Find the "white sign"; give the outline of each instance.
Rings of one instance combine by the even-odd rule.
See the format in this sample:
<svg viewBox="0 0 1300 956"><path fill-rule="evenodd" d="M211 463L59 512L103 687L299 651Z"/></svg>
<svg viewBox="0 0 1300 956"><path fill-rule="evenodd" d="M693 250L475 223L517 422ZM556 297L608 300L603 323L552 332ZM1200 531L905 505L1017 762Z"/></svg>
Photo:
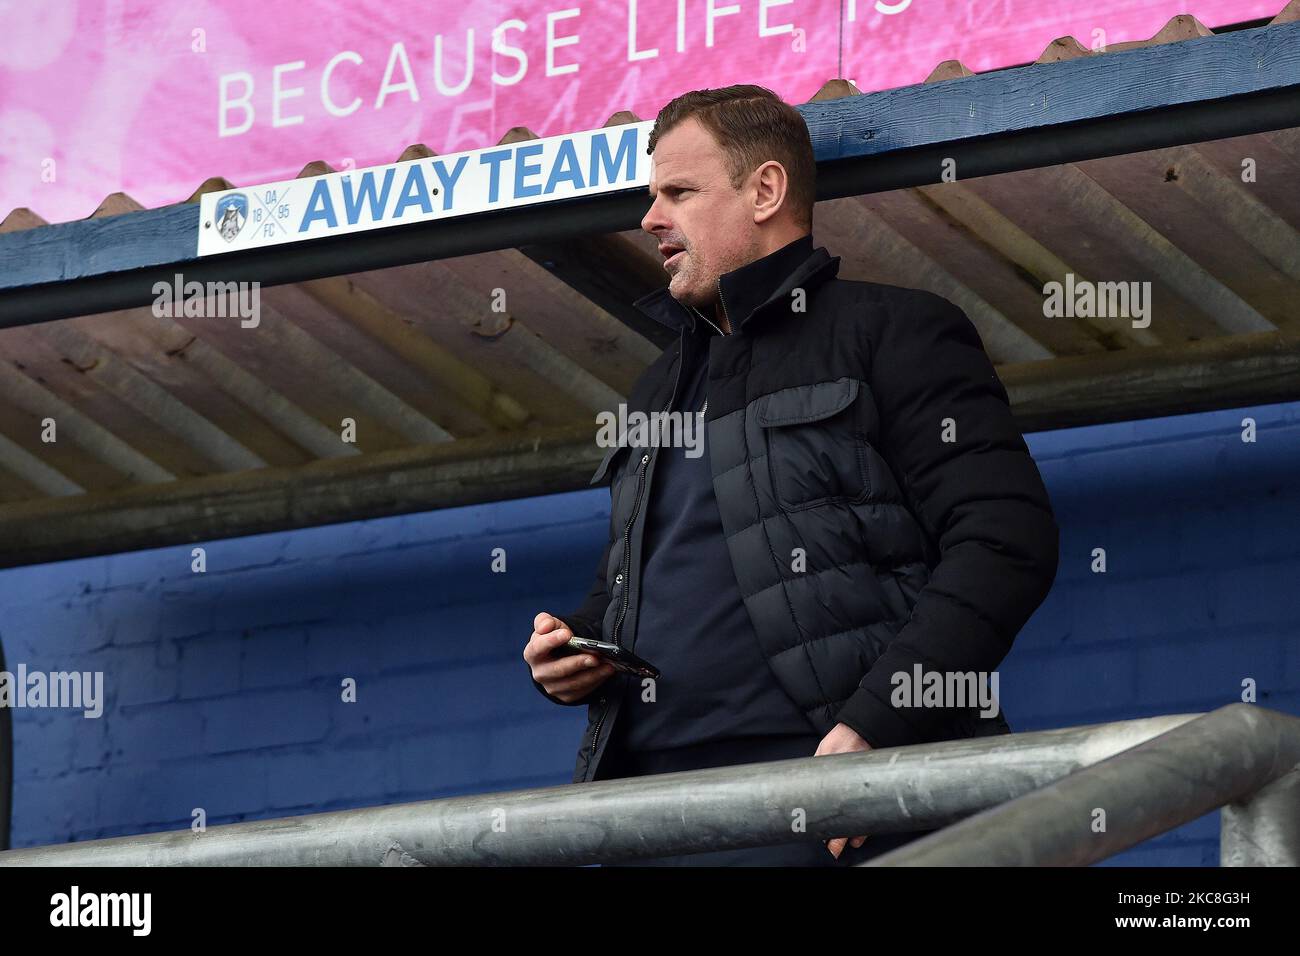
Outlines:
<svg viewBox="0 0 1300 956"><path fill-rule="evenodd" d="M320 176L206 194L200 198L199 257L387 227L648 186L650 158L645 151L653 121L637 123Z"/></svg>

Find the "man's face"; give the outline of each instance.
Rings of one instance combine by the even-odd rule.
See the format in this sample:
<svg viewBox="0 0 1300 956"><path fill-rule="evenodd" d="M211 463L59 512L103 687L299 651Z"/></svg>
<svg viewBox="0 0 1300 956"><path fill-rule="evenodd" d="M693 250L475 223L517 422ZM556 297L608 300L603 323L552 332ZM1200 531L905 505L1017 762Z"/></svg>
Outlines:
<svg viewBox="0 0 1300 956"><path fill-rule="evenodd" d="M640 226L658 239L671 294L679 301L702 309L712 306L718 295L718 277L760 257L759 233L754 216L755 192L751 175L738 191L731 186L722 151L713 136L692 116L660 137L651 158L649 189L654 201Z"/></svg>

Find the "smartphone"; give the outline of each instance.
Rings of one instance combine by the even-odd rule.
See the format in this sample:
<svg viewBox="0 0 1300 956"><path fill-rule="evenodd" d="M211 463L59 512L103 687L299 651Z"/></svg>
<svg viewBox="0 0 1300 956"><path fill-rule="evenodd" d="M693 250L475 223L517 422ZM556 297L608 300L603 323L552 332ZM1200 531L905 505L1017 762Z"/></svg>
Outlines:
<svg viewBox="0 0 1300 956"><path fill-rule="evenodd" d="M614 666L616 670L638 676L659 679L660 671L648 662L640 658L627 649L617 644L574 636L566 644L558 646L553 652L555 656L569 656L580 653L588 653L593 654Z"/></svg>

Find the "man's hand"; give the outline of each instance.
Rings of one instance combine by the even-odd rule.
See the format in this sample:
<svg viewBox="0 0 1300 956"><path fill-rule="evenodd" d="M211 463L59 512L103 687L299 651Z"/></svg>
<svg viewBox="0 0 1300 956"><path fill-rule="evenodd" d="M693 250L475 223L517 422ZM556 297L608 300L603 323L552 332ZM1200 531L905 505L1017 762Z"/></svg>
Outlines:
<svg viewBox="0 0 1300 956"><path fill-rule="evenodd" d="M570 703L581 699L607 680L615 673L615 668L594 655L582 654L554 657L552 652L573 636L569 627L562 621L546 612L539 612L534 621L534 630L522 656L530 667L532 676L548 694L565 703Z"/></svg>
<svg viewBox="0 0 1300 956"><path fill-rule="evenodd" d="M867 751L872 749L868 743L852 729L843 723L838 723L821 741L814 756ZM835 838L827 841L827 849L837 860L848 842L854 849L862 846L868 836L863 835L852 838Z"/></svg>

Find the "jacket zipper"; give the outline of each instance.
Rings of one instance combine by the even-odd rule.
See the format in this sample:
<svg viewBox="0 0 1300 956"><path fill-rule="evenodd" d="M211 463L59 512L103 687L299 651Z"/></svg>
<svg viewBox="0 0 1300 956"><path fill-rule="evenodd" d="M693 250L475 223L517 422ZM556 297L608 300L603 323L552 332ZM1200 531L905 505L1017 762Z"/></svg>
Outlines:
<svg viewBox="0 0 1300 956"><path fill-rule="evenodd" d="M722 290L720 277L718 283L718 290L719 300L722 306L727 326L731 328L731 323ZM708 400L706 395L701 412L702 417L707 411L707 404ZM724 334L720 328L718 334Z"/></svg>
<svg viewBox="0 0 1300 956"><path fill-rule="evenodd" d="M639 509L650 456L648 452L643 454L636 495L634 499L632 511L624 530L624 571L628 576L624 591L623 604L613 630L613 643L620 646L618 635L629 606L631 578L630 571L630 531L635 522ZM685 344L683 333L681 350L673 390L663 411L665 415L669 410L674 400L680 383L682 364L684 360ZM599 736L608 710L602 713L595 726L591 741L591 754L589 760L588 774L590 774L591 763L595 758Z"/></svg>
<svg viewBox="0 0 1300 956"><path fill-rule="evenodd" d="M638 480L638 489L637 496L634 500L632 515L624 530L626 572L629 576L628 585L625 589L624 603L614 629L614 643L618 644L618 632L627 610L630 598L630 529L638 513L643 484L649 455L643 456L641 475ZM597 745L606 714L602 713L596 724L592 737L588 769L588 779L591 771L591 763L595 758ZM682 364L680 359L672 393L663 413L668 412L676 395L680 383ZM731 322L722 291L721 278L718 279L718 294L727 325L731 327ZM696 309L692 308L696 313L713 327L720 335L725 333ZM681 359L684 360L685 344L685 329L683 328L681 338ZM707 396L701 413L707 412Z"/></svg>
<svg viewBox="0 0 1300 956"><path fill-rule="evenodd" d="M731 323L723 295L720 277L718 283L718 293L719 297L727 324L730 328ZM713 323L697 309L693 310L717 331L719 335L725 334L718 326ZM707 396L702 407L700 414L703 415L707 412Z"/></svg>
<svg viewBox="0 0 1300 956"><path fill-rule="evenodd" d="M650 456L648 452L642 456L638 478L637 492L634 498L633 507L624 531L624 557L623 568L629 579L625 588L623 604L613 630L613 643L620 645L618 634L630 603L630 530L636 520L644 487L644 483Z"/></svg>
<svg viewBox="0 0 1300 956"><path fill-rule="evenodd" d="M724 312L724 317L729 328L731 327L731 322L723 294L721 283L721 279L719 277L718 284L718 296Z"/></svg>
<svg viewBox="0 0 1300 956"><path fill-rule="evenodd" d="M629 605L630 597L630 529L634 523L638 512L650 454L645 453L642 458L637 490L632 512L624 532L625 547L624 552L626 573L629 577L625 585L623 603L613 631L613 643L620 646L618 634ZM608 712L607 708L601 712L592 735L590 760L594 760L600 732Z"/></svg>

